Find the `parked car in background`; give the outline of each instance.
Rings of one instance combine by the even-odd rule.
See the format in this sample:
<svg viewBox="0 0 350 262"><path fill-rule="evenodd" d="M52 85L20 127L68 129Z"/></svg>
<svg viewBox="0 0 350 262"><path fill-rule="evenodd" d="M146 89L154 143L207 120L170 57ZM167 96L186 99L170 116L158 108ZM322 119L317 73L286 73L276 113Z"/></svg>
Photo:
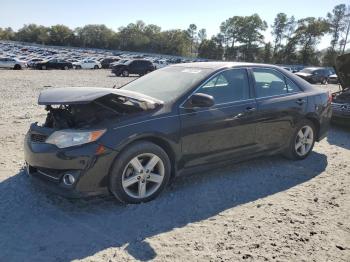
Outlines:
<svg viewBox="0 0 350 262"><path fill-rule="evenodd" d="M315 84L319 83L323 84L327 84L329 75L330 75L330 71L324 68L312 67L307 67L298 72L294 73L298 76L302 78L310 83Z"/></svg>
<svg viewBox="0 0 350 262"><path fill-rule="evenodd" d="M27 63L28 67L32 68L36 66L35 65L36 63L41 62L44 60L40 58L36 58L29 60Z"/></svg>
<svg viewBox="0 0 350 262"><path fill-rule="evenodd" d="M72 63L62 59L50 59L50 60L39 62L35 64L35 68L38 69L44 70L49 69L58 69L67 70L73 68L73 67Z"/></svg>
<svg viewBox="0 0 350 262"><path fill-rule="evenodd" d="M131 60L129 59L121 59L121 60L114 62L111 63L109 67L110 68L112 69L113 67L119 64L124 64L129 61Z"/></svg>
<svg viewBox="0 0 350 262"><path fill-rule="evenodd" d="M110 64L116 62L117 62L121 59L119 58L105 58L100 61L100 62L102 66L102 68L106 69L110 68Z"/></svg>
<svg viewBox="0 0 350 262"><path fill-rule="evenodd" d="M167 60L156 60L154 61L153 62L153 63L157 70L158 69L159 69L164 67L168 65L169 64L165 61Z"/></svg>
<svg viewBox="0 0 350 262"><path fill-rule="evenodd" d="M333 74L329 76L328 79L328 83L331 84L339 84L339 79L337 75L338 74Z"/></svg>
<svg viewBox="0 0 350 262"><path fill-rule="evenodd" d="M293 160L305 159L311 152L315 142L323 139L327 134L331 113L331 103L328 91L316 88L291 73L276 66L246 63L211 62L182 64L165 67L129 83L120 89L96 88L59 88L42 91L37 102L49 111L44 125L32 124L25 138L24 149L28 172L31 177L39 179L55 191L70 197L112 193L118 200L127 203L138 203L152 200L162 192L173 176L201 170L207 170L209 166L240 161L254 157L272 155L281 153Z"/></svg>
<svg viewBox="0 0 350 262"><path fill-rule="evenodd" d="M350 53L337 57L336 62L336 70L339 80L342 89L338 92L333 93L333 102L332 100L333 115L332 120L343 124L350 124Z"/></svg>
<svg viewBox="0 0 350 262"><path fill-rule="evenodd" d="M4 68L17 70L24 69L22 68L26 67L26 63L23 61L18 60L14 58L4 57L0 58L0 68Z"/></svg>
<svg viewBox="0 0 350 262"><path fill-rule="evenodd" d="M73 64L73 68L78 69L101 69L102 67L101 63L97 61L93 60L81 60L83 61L75 62Z"/></svg>
<svg viewBox="0 0 350 262"><path fill-rule="evenodd" d="M112 69L112 73L113 73L117 76L122 76L126 77L130 75L131 74L137 74L141 76L149 73L155 70L156 69L152 62L148 60L138 59L134 60L131 60L126 62L122 64L116 64Z"/></svg>

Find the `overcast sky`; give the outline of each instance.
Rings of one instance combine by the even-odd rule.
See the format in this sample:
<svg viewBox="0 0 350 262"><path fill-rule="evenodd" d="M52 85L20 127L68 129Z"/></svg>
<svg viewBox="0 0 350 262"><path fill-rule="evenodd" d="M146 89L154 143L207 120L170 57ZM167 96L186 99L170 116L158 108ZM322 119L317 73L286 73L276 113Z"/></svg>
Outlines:
<svg viewBox="0 0 350 262"><path fill-rule="evenodd" d="M137 20L142 20L147 24L151 23L162 27L163 30L170 29L186 29L190 23L194 23L200 28L206 28L209 36L218 33L220 23L230 17L237 15L250 15L257 12L270 26L278 12L284 12L289 16L293 15L298 19L310 16L319 17L325 17L327 13L331 11L335 5L343 3L350 4L348 1L340 0L320 0L316 1L304 0L283 1L283 0L209 0L177 0L173 1L159 0L135 0L131 1L109 0L59 0L55 1L45 0L10 0L6 1L2 0L0 3L1 8L0 23L0 27L6 27L10 26L16 30L25 24L34 23L48 26L56 24L63 24L73 28L89 24L104 24L114 30ZM330 41L329 37L325 37L319 46L321 49L327 47ZM265 32L265 40L271 40L271 27Z"/></svg>

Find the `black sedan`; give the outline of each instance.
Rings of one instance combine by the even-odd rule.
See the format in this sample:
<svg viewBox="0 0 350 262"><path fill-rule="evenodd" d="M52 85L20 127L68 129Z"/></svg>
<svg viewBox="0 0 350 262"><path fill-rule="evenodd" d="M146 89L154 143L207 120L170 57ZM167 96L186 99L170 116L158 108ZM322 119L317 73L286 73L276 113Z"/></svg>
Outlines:
<svg viewBox="0 0 350 262"><path fill-rule="evenodd" d="M72 63L65 60L59 59L52 59L50 60L44 61L36 63L35 63L34 67L37 69L45 70L48 69L58 69L67 70L73 68L73 67Z"/></svg>
<svg viewBox="0 0 350 262"><path fill-rule="evenodd" d="M304 79L310 83L315 84L319 83L323 84L327 84L328 83L328 79L331 74L330 70L326 69L327 68L308 67L309 68L304 68L304 69L294 74Z"/></svg>
<svg viewBox="0 0 350 262"><path fill-rule="evenodd" d="M137 74L141 76L149 73L155 70L156 69L152 62L147 60L143 60L142 59L138 60L130 60L124 63L119 63L113 66L112 69L112 73L113 73L117 76L122 76L127 77L131 74Z"/></svg>
<svg viewBox="0 0 350 262"><path fill-rule="evenodd" d="M28 172L32 177L42 181L56 192L72 197L101 194L110 192L119 200L126 203L139 203L154 199L175 176L202 170L214 165L221 165L264 155L282 154L291 159L298 160L306 158L312 150L315 142L324 138L327 133L331 115L331 103L329 93L312 86L300 78L281 68L269 65L215 62L217 63L198 63L175 65L160 69L136 80L119 89L97 88L57 88L41 92L38 103L45 106L48 113L46 120L42 125L32 124L25 138L25 157Z"/></svg>

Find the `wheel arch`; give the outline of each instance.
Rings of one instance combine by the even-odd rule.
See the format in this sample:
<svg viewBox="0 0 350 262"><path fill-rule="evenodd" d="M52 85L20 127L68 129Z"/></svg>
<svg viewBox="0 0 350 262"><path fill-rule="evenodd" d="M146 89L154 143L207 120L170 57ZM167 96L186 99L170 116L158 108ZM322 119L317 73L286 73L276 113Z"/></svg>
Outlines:
<svg viewBox="0 0 350 262"><path fill-rule="evenodd" d="M317 116L318 115L312 114L307 114L305 118L307 120L311 121L314 125L316 129L315 132L316 130L316 136L315 140L318 141L319 141L320 124L320 122Z"/></svg>

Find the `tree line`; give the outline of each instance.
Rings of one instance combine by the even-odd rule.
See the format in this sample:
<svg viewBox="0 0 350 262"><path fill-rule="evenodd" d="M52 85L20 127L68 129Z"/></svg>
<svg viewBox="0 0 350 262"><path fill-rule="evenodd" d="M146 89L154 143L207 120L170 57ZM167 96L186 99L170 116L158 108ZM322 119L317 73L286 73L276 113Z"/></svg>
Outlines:
<svg viewBox="0 0 350 262"><path fill-rule="evenodd" d="M257 14L246 16L234 16L222 22L217 35L208 38L206 28L198 29L195 24L190 24L187 30L176 29L172 30L162 30L159 26L138 21L114 31L104 25L89 25L72 29L64 25L56 25L48 27L34 24L25 25L15 32L12 28L0 28L0 40L11 40L49 45L83 47L145 52L205 58L217 60L259 62L282 64L333 65L337 55L344 53L347 49L350 41L349 31L350 27L350 6L342 4L336 6L324 17L317 18L311 17L296 20L294 16L288 16L284 13L277 14L271 27L272 42L264 42L264 33L270 26ZM325 35L332 36L327 50L318 50L317 45Z"/></svg>

